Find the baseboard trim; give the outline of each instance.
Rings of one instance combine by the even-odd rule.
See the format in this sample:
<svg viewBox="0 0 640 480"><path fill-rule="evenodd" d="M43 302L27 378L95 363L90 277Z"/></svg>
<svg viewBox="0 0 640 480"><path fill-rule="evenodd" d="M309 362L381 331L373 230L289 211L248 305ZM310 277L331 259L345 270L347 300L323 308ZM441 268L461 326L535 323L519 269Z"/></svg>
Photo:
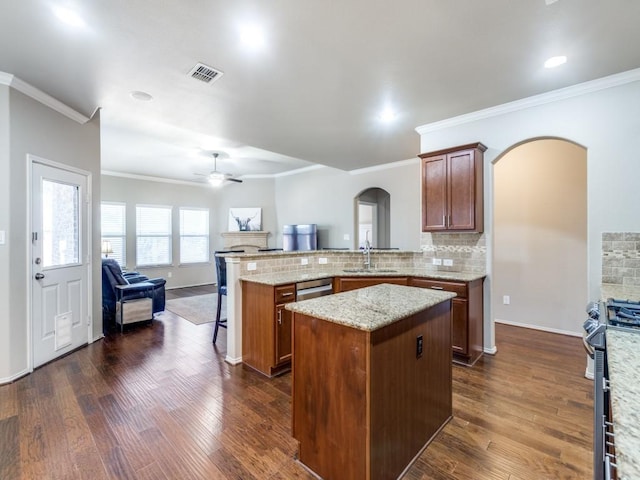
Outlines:
<svg viewBox="0 0 640 480"><path fill-rule="evenodd" d="M495 323L499 323L517 327L525 328L553 333L576 337L582 337L582 332L574 332L563 330L546 327L543 327L535 325L519 323L506 320L498 319L494 319Z"/></svg>
<svg viewBox="0 0 640 480"><path fill-rule="evenodd" d="M3 378L0 378L0 385L8 384L13 382L31 373L32 371L28 369L27 369L12 376Z"/></svg>
<svg viewBox="0 0 640 480"><path fill-rule="evenodd" d="M195 287L205 286L216 285L216 282L208 282L206 283L195 284L176 286L166 287L166 290L170 290L186 288Z"/></svg>
<svg viewBox="0 0 640 480"><path fill-rule="evenodd" d="M485 347L483 351L484 351L484 353L491 355L495 355L497 352L497 346L492 346L494 347Z"/></svg>
<svg viewBox="0 0 640 480"><path fill-rule="evenodd" d="M225 358L225 362L226 362L234 366L242 363L242 357L233 358L227 355Z"/></svg>

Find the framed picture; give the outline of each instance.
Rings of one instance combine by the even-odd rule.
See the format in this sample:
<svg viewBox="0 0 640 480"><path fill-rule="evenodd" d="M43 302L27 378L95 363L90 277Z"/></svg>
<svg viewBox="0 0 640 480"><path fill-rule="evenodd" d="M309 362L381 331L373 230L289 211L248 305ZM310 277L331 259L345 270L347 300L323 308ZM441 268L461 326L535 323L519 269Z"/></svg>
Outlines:
<svg viewBox="0 0 640 480"><path fill-rule="evenodd" d="M230 208L228 224L228 229L230 232L237 231L260 231L262 227L261 218L261 208Z"/></svg>

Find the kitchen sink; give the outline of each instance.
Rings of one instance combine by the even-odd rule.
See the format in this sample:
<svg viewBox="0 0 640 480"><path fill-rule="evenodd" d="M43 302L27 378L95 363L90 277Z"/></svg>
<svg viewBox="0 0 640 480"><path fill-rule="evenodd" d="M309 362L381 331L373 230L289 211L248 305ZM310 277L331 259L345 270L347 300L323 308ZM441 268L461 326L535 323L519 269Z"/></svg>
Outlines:
<svg viewBox="0 0 640 480"><path fill-rule="evenodd" d="M379 269L373 268L369 269L361 268L355 268L351 269L343 269L343 272L350 273L393 273L397 272L397 270L389 269Z"/></svg>

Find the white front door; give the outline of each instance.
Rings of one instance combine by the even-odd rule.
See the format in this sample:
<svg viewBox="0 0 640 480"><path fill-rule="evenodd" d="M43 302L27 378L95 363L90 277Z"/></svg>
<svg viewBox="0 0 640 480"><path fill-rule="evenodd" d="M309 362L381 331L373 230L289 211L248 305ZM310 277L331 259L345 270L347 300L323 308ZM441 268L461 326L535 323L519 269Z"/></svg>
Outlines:
<svg viewBox="0 0 640 480"><path fill-rule="evenodd" d="M31 206L32 210L31 301L33 366L37 367L78 347L88 343L89 308L88 303L88 231L86 198L87 192L87 177L81 174L36 162L32 163L32 191Z"/></svg>

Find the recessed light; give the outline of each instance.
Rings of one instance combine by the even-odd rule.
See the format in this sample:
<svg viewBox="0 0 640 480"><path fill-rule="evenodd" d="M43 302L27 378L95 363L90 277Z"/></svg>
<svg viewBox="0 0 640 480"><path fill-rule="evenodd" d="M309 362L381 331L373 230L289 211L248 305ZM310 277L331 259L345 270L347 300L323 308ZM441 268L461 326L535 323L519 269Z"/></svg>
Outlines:
<svg viewBox="0 0 640 480"><path fill-rule="evenodd" d="M257 25L253 24L248 24L240 27L240 38L243 44L248 47L255 49L262 48L265 44L265 38L264 33L261 27Z"/></svg>
<svg viewBox="0 0 640 480"><path fill-rule="evenodd" d="M397 119L397 115L391 108L387 107L380 114L378 118L383 122L388 123L393 121Z"/></svg>
<svg viewBox="0 0 640 480"><path fill-rule="evenodd" d="M545 61L544 66L546 68L554 68L564 64L568 61L566 56L554 56L556 57L552 57Z"/></svg>
<svg viewBox="0 0 640 480"><path fill-rule="evenodd" d="M129 93L131 97L136 100L139 101L147 102L153 100L153 99L152 95L142 91L133 91Z"/></svg>
<svg viewBox="0 0 640 480"><path fill-rule="evenodd" d="M62 7L54 7L53 9L54 13L60 20L69 25L75 27L84 27L86 24L84 20L75 12L69 9Z"/></svg>

